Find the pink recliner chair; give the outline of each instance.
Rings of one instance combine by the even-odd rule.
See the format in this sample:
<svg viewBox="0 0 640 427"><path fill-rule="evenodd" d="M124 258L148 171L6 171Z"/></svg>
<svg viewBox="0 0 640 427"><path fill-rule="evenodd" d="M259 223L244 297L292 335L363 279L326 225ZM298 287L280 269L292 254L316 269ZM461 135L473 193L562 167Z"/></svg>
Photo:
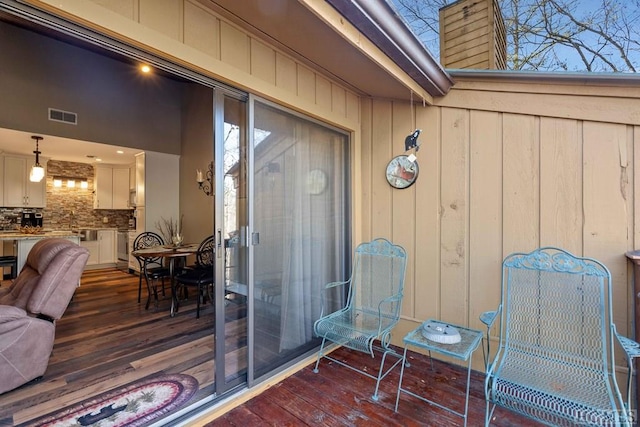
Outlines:
<svg viewBox="0 0 640 427"><path fill-rule="evenodd" d="M43 375L46 370L53 347L55 332L55 321L61 318L73 295L89 256L89 251L65 239L47 238L40 241L33 246L19 275L7 289L0 289L0 393L6 392Z"/></svg>

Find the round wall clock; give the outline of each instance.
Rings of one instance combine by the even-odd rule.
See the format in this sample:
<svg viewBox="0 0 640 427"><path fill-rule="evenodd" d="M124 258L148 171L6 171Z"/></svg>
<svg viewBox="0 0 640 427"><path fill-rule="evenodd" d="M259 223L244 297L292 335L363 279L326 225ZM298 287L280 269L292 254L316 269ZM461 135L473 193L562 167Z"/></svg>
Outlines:
<svg viewBox="0 0 640 427"><path fill-rule="evenodd" d="M386 170L386 178L390 185L395 188L402 189L410 187L417 179L419 172L419 167L416 159L412 162L407 155L400 155L393 158L389 163Z"/></svg>
<svg viewBox="0 0 640 427"><path fill-rule="evenodd" d="M313 169L308 173L307 178L307 190L309 194L316 195L321 194L326 189L327 183L327 176L322 170L318 169Z"/></svg>

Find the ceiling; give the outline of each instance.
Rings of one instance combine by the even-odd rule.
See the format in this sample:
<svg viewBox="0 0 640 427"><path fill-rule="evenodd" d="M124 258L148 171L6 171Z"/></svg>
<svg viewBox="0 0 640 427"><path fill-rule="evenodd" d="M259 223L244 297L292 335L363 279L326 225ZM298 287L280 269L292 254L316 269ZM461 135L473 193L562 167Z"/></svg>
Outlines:
<svg viewBox="0 0 640 427"><path fill-rule="evenodd" d="M93 164L99 163L108 164L130 164L135 162L134 155L142 151L137 149L90 142L40 134L36 134L44 138L38 143L41 159L57 160ZM35 148L35 142L31 137L32 133L0 128L0 153L32 155ZM121 149L122 155L116 152Z"/></svg>

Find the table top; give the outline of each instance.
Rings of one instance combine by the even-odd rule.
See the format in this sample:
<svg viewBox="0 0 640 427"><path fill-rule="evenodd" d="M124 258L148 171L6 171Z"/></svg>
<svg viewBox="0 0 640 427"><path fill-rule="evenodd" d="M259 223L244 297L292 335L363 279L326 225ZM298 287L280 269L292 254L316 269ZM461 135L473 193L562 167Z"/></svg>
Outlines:
<svg viewBox="0 0 640 427"><path fill-rule="evenodd" d="M405 345L409 345L451 356L463 360L467 360L473 351L477 348L481 341L483 336L483 332L479 330L471 329L434 319L429 319L418 327L406 335L403 340ZM457 329L461 337L461 341L454 344L440 343L427 339L422 333L423 324L433 321L449 325Z"/></svg>
<svg viewBox="0 0 640 427"><path fill-rule="evenodd" d="M164 257L176 257L187 256L196 253L198 250L199 244L185 244L177 247L170 245L160 245L132 251L132 256L153 257L159 256Z"/></svg>

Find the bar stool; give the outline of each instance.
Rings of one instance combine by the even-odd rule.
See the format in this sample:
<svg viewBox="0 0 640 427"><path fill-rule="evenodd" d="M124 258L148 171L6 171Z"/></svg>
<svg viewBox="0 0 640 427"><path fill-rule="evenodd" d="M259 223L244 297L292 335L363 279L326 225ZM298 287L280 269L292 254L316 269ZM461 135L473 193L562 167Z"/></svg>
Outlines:
<svg viewBox="0 0 640 427"><path fill-rule="evenodd" d="M0 276L0 280L4 280L4 267L11 267L11 271L10 276L11 279L15 279L17 276L17 256L0 256L0 267L2 270L2 276Z"/></svg>

